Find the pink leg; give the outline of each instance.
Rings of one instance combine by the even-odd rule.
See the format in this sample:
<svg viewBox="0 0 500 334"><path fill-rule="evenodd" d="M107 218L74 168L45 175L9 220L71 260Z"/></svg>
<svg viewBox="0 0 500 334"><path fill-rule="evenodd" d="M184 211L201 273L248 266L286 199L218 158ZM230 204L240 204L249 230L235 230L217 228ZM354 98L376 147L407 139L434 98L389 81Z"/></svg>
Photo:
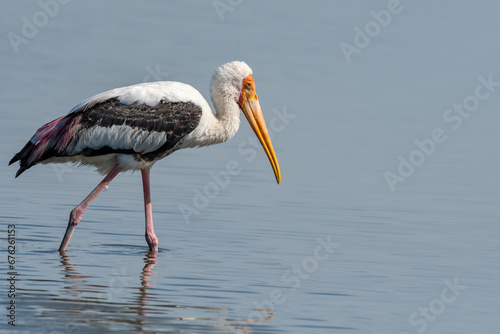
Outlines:
<svg viewBox="0 0 500 334"><path fill-rule="evenodd" d="M149 246L149 250L152 252L158 252L158 239L154 232L152 215L152 211L150 189L150 168L146 168L141 170L142 176L144 195L145 217L145 237L147 242Z"/></svg>
<svg viewBox="0 0 500 334"><path fill-rule="evenodd" d="M87 197L76 207L71 212L66 232L63 239L59 249L61 252L65 251L68 245L74 230L79 223L84 212L93 201L104 189L122 169L116 164L111 171Z"/></svg>

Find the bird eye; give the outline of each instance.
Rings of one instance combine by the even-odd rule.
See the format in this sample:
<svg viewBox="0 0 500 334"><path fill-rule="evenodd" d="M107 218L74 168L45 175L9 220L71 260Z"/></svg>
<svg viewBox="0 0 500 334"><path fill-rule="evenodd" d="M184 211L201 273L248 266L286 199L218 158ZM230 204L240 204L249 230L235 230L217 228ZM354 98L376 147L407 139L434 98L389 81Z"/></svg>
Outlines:
<svg viewBox="0 0 500 334"><path fill-rule="evenodd" d="M252 84L249 82L246 83L246 88L249 89L253 88L252 87Z"/></svg>

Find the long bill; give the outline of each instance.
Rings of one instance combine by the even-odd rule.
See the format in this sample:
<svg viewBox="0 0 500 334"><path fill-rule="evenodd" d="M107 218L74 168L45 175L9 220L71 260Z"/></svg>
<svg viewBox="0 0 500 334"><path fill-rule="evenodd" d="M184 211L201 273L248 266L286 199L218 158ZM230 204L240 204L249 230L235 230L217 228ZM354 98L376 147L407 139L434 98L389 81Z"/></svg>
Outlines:
<svg viewBox="0 0 500 334"><path fill-rule="evenodd" d="M268 132L257 96L254 92L251 96L247 97L242 94L242 98L240 101L240 106L250 125L262 145L271 164L278 184L280 183L281 177L279 165Z"/></svg>

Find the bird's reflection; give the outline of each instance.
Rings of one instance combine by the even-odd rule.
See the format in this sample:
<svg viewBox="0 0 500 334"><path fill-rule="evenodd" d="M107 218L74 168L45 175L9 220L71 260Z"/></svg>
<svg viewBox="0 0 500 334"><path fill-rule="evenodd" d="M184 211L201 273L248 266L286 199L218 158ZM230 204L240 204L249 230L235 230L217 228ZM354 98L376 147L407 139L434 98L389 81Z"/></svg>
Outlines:
<svg viewBox="0 0 500 334"><path fill-rule="evenodd" d="M157 264L157 252L148 252L143 260L145 264L140 275L141 288L139 286L139 292L137 296L137 315L138 315L135 327L136 331L140 333L144 332L144 328L143 328L147 321L147 319L150 314L148 311L148 302L151 302L155 295L154 290L154 280L153 280L156 275L156 271L153 271L153 267Z"/></svg>
<svg viewBox="0 0 500 334"><path fill-rule="evenodd" d="M157 262L157 252L148 252L144 260L145 264L142 270L140 277L141 283L141 287L139 288L138 301L139 308L137 313L141 316L147 316L147 310L148 294L150 291L154 291L154 280L153 280L156 275L156 273L153 269ZM152 292L151 292L152 296L156 295Z"/></svg>
<svg viewBox="0 0 500 334"><path fill-rule="evenodd" d="M76 324L71 326L75 330L80 326L96 325L113 327L113 324L122 324L132 325L137 332L142 333L148 331L151 323L166 322L173 326L178 325L181 329L184 325L197 325L207 326L206 330L210 332L218 329L231 330L235 333L246 333L250 331L249 327L234 324L244 322L248 323L254 321L250 319L236 319L227 317L227 308L204 306L186 306L168 303L160 299L155 285L155 278L157 274L154 268L158 261L158 253L147 252L143 259L144 265L139 275L140 285L135 287L130 280L130 275L125 275L125 267L121 273L115 270L107 285L99 285L91 283L95 278L81 273L78 265L73 263L70 256L64 250L60 255L63 288L65 297L60 296L57 300L66 303L66 307L71 308L73 319ZM212 315L215 310L219 315L208 317L204 316L190 317L166 316L167 310L180 309L207 311ZM269 317L262 320L267 323L272 323L272 312ZM130 289L135 290L136 293L129 294Z"/></svg>
<svg viewBox="0 0 500 334"><path fill-rule="evenodd" d="M85 276L75 268L79 266L71 264L70 256L64 251L60 253L62 268L61 272L63 273L63 281L68 282L68 285L63 288L68 291L71 296L77 297L81 296L83 289L88 283L88 279L93 278L90 276Z"/></svg>
<svg viewBox="0 0 500 334"><path fill-rule="evenodd" d="M157 262L157 253L155 252L148 252L145 258L144 259L145 265L143 268L141 276L141 284L144 288L140 290L144 290L146 292L147 288L151 288L150 284L150 279L156 276L156 272L153 269Z"/></svg>
<svg viewBox="0 0 500 334"><path fill-rule="evenodd" d="M61 251L60 256L62 279L66 284L63 288L70 292L70 296L79 297L86 292L93 291L99 301L112 301L110 295L110 290L124 289L130 286L123 286L128 283L128 279L117 279L118 276L125 276L124 268L122 268L122 273L114 271L111 273L116 277L111 277L108 286L101 286L88 283L94 277L85 275L77 270L78 265L71 262L71 258L66 251ZM140 283L138 304L141 309L146 308L147 304L147 298L150 291L154 282L152 279L157 274L153 269L157 262L157 253L147 252L143 260L145 264L140 275ZM101 298L107 294L109 298ZM113 283L118 282L118 287Z"/></svg>

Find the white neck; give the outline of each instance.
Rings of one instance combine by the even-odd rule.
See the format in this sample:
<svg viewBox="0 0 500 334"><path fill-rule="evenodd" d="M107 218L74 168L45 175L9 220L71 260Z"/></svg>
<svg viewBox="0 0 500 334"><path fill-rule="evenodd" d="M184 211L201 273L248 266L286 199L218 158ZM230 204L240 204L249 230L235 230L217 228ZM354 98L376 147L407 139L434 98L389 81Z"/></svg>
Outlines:
<svg viewBox="0 0 500 334"><path fill-rule="evenodd" d="M203 113L200 122L194 131L185 138L183 147L191 147L212 145L224 142L233 137L239 128L240 122L240 108L234 99L231 100L221 99L221 94L211 95L216 112L215 115L206 103L206 108L203 108Z"/></svg>
<svg viewBox="0 0 500 334"><path fill-rule="evenodd" d="M216 70L211 80L210 89L211 96L216 113L214 114L207 104L199 124L195 130L188 136L190 140L184 143L190 147L211 145L227 141L234 136L239 128L240 122L240 108L238 103L243 83L243 79L252 73L251 69L245 63L236 61L223 65Z"/></svg>
<svg viewBox="0 0 500 334"><path fill-rule="evenodd" d="M219 94L212 95L212 99L216 112L212 125L214 129L218 134L218 142L223 142L228 140L234 136L239 129L240 121L240 109L238 105L235 101L233 97L223 97Z"/></svg>

